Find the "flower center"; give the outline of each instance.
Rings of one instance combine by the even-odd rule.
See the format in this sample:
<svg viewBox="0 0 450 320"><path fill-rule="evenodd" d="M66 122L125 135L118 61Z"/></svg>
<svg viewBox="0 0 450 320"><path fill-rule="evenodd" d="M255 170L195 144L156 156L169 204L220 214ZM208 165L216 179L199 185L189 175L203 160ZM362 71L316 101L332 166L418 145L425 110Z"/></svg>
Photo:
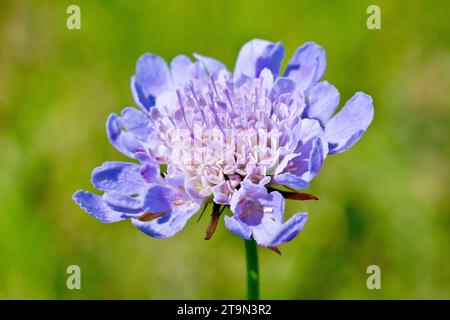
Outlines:
<svg viewBox="0 0 450 320"><path fill-rule="evenodd" d="M271 97L272 75L265 73L259 78L240 84L235 83L225 71L218 75L217 79L213 76L196 88L192 82L183 89L164 93L157 99L155 107L149 112L156 137L149 148L154 158L161 163L176 167L180 171L188 178L196 177L195 188L202 191L204 196L210 195L210 189L227 181L231 189L237 188L242 179L247 178L258 183L272 175L278 163L291 147L293 133L291 130L299 120L298 109L303 108L303 96L295 98L293 94L276 97Z"/></svg>

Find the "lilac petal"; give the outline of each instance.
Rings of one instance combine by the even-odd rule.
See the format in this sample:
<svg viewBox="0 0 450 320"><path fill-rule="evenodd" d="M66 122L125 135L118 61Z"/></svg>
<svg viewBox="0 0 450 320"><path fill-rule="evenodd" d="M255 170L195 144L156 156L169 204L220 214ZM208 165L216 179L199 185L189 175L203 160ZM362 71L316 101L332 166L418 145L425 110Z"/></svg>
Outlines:
<svg viewBox="0 0 450 320"><path fill-rule="evenodd" d="M165 176L165 180L168 186L169 186L173 189L180 190L184 189L185 185L185 176L183 171L178 166L173 164L169 164L167 167L167 172Z"/></svg>
<svg viewBox="0 0 450 320"><path fill-rule="evenodd" d="M274 181L276 184L288 186L297 189L304 189L308 187L309 183L301 178L297 176L290 173L282 173L275 176L274 177Z"/></svg>
<svg viewBox="0 0 450 320"><path fill-rule="evenodd" d="M252 81L252 78L244 74L241 74L239 78L235 78L234 83L237 88L241 87L243 85L248 83Z"/></svg>
<svg viewBox="0 0 450 320"><path fill-rule="evenodd" d="M306 92L322 78L326 68L326 61L325 52L323 48L313 42L308 42L297 49L287 66L283 75L293 80L300 89Z"/></svg>
<svg viewBox="0 0 450 320"><path fill-rule="evenodd" d="M273 84L273 86L269 95L270 100L272 101L276 100L280 96L284 94L293 93L296 87L295 82L290 79L283 77L278 77Z"/></svg>
<svg viewBox="0 0 450 320"><path fill-rule="evenodd" d="M244 44L239 53L234 70L234 80L236 81L240 79L242 75L252 78L257 77L264 68L268 68L272 72L274 76L278 76L278 74L284 54L284 47L280 42L276 43L258 39L254 39Z"/></svg>
<svg viewBox="0 0 450 320"><path fill-rule="evenodd" d="M330 155L340 153L350 148L355 143L356 143L371 123L374 115L373 102L371 97L361 92L357 92L344 106L344 107L325 124L325 137L328 142Z"/></svg>
<svg viewBox="0 0 450 320"><path fill-rule="evenodd" d="M308 96L308 104L305 110L306 117L316 119L320 121L322 125L326 123L335 112L339 104L340 96L338 90L334 86L329 84L326 80L315 85L311 90Z"/></svg>
<svg viewBox="0 0 450 320"><path fill-rule="evenodd" d="M210 74L212 74L217 75L221 70L226 69L227 69L225 65L221 62L213 58L194 53L194 57L199 61L204 64L204 65L209 73Z"/></svg>
<svg viewBox="0 0 450 320"><path fill-rule="evenodd" d="M179 205L174 206L172 211L161 217L157 219L150 221L141 221L137 219L132 219L132 223L140 230L150 236L157 238L166 238L172 236L178 232L183 229L189 219L200 209L200 205L193 202L186 202L185 204Z"/></svg>
<svg viewBox="0 0 450 320"><path fill-rule="evenodd" d="M161 183L163 182L163 178L160 173L160 169L158 164L156 163L146 162L141 168L141 176L146 183Z"/></svg>
<svg viewBox="0 0 450 320"><path fill-rule="evenodd" d="M236 217L241 217L243 222L247 224L258 224L263 216L263 212L258 212L258 208L254 207L247 208L245 204L247 198L256 201L265 197L268 197L267 189L263 186L258 184L253 183L248 180L241 181L241 188L233 194L231 198L230 205L230 209Z"/></svg>
<svg viewBox="0 0 450 320"><path fill-rule="evenodd" d="M184 183L184 188L186 193L195 201L200 203L203 202L204 198L200 193L200 192L203 187L201 181L202 180L198 177L194 177L187 179ZM181 183L181 177L182 176L177 176L177 177L180 181ZM184 177L183 179L182 181L184 181Z"/></svg>
<svg viewBox="0 0 450 320"><path fill-rule="evenodd" d="M110 191L103 194L102 199L109 207L115 211L130 214L135 214L142 213L142 200L138 198L129 196L130 195L125 195L119 192L114 191Z"/></svg>
<svg viewBox="0 0 450 320"><path fill-rule="evenodd" d="M233 192L233 190L230 185L230 181L225 181L220 184L212 188L211 188L213 195L213 199L215 203L227 205L230 203L230 196Z"/></svg>
<svg viewBox="0 0 450 320"><path fill-rule="evenodd" d="M255 77L259 77L261 71L265 68L269 69L276 78L279 74L280 67L285 54L284 45L280 42L276 43L272 43L267 46L261 56L257 59L256 66L256 72Z"/></svg>
<svg viewBox="0 0 450 320"><path fill-rule="evenodd" d="M148 154L148 152L136 152L135 155L136 159L142 163L140 164L146 165L144 164L157 165L157 163L155 159Z"/></svg>
<svg viewBox="0 0 450 320"><path fill-rule="evenodd" d="M282 181L286 183L296 183L301 185L305 182L309 182L320 171L325 155L322 147L323 143L321 137L316 137L306 142L298 149L298 153L287 155L280 163L275 172L274 180L278 183ZM292 175L301 179L297 181Z"/></svg>
<svg viewBox="0 0 450 320"><path fill-rule="evenodd" d="M144 187L144 182L140 174L140 168L137 164L122 162L105 162L99 167L95 168L92 174L92 183L96 189L103 191L117 191L127 195L138 194L142 192Z"/></svg>
<svg viewBox="0 0 450 320"><path fill-rule="evenodd" d="M192 62L190 58L185 55L178 55L171 61L170 66L171 73L173 82L175 86L179 87L183 87L182 88L188 84L190 79L189 68L192 64Z"/></svg>
<svg viewBox="0 0 450 320"><path fill-rule="evenodd" d="M133 133L129 132L123 131L119 139L121 144L126 151L130 153L132 158L136 158L135 153L145 152L146 149L143 142L134 135ZM148 139L150 142L150 136L149 134Z"/></svg>
<svg viewBox="0 0 450 320"><path fill-rule="evenodd" d="M134 76L132 77L131 78L130 83L133 99L134 97L135 102L142 110L146 112L150 110L151 107L155 105L156 99L154 96L147 96L144 92L142 86L137 82L136 81L136 77Z"/></svg>
<svg viewBox="0 0 450 320"><path fill-rule="evenodd" d="M173 192L170 188L156 184L152 184L148 189L146 194L144 198L144 211L147 212L154 213L171 212L171 204L173 196Z"/></svg>
<svg viewBox="0 0 450 320"><path fill-rule="evenodd" d="M130 132L122 131L120 122L120 118L115 114L110 114L107 120L106 125L107 135L110 142L118 151L131 158L135 158L134 153L137 152L144 151L144 147L142 146L142 142L138 140L136 136Z"/></svg>
<svg viewBox="0 0 450 320"><path fill-rule="evenodd" d="M123 145L121 137L122 131L119 117L115 114L110 114L107 120L106 125L107 135L110 142L118 151L126 155L127 156L132 158L133 156L132 152L128 151Z"/></svg>
<svg viewBox="0 0 450 320"><path fill-rule="evenodd" d="M258 244L262 246L277 246L289 241L293 239L303 228L306 222L307 218L307 213L298 213L291 217L289 220L282 224L278 224L272 221L253 229L253 236Z"/></svg>
<svg viewBox="0 0 450 320"><path fill-rule="evenodd" d="M324 136L324 131L319 121L315 119L304 118L301 122L301 142L296 151L297 154L298 152L298 148L303 144L312 139L316 137L320 137Z"/></svg>
<svg viewBox="0 0 450 320"><path fill-rule="evenodd" d="M259 199L259 203L263 206L265 212L264 215L264 220L268 219L279 222L283 222L284 219L285 203L283 196L277 191L273 191L266 197Z"/></svg>
<svg viewBox="0 0 450 320"><path fill-rule="evenodd" d="M115 211L105 204L101 197L90 192L79 190L73 195L73 200L83 209L88 213L97 219L105 223L110 223L115 222L126 219L127 216L120 212Z"/></svg>
<svg viewBox="0 0 450 320"><path fill-rule="evenodd" d="M146 97L157 97L161 93L172 88L172 84L169 69L164 59L154 54L146 53L139 58L137 62L136 67L135 81L142 89L142 91Z"/></svg>
<svg viewBox="0 0 450 320"><path fill-rule="evenodd" d="M152 131L149 126L149 122L150 120L147 114L132 107L128 107L123 110L121 114L120 120L120 124L122 125L124 129L131 133L140 139L146 140Z"/></svg>
<svg viewBox="0 0 450 320"><path fill-rule="evenodd" d="M208 82L208 78L206 68L201 62L197 61L196 60L189 68L189 72L191 80L194 82L194 86L197 88L201 87L203 85Z"/></svg>
<svg viewBox="0 0 450 320"><path fill-rule="evenodd" d="M231 231L237 235L242 237L245 239L250 239L251 233L251 229L246 225L241 222L234 217L225 216L224 220L226 228Z"/></svg>

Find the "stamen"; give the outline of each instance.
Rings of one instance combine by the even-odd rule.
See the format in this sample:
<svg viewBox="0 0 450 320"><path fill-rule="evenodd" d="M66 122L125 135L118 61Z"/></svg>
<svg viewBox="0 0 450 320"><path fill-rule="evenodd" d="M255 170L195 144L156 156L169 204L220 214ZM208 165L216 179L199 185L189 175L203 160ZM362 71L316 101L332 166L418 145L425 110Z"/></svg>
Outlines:
<svg viewBox="0 0 450 320"><path fill-rule="evenodd" d="M216 112L215 106L213 94L214 93L210 92L208 94L210 98L210 103L209 105L211 110L213 114L213 117L217 125L222 133L225 138L226 136L226 135L219 118L218 117L217 110Z"/></svg>
<svg viewBox="0 0 450 320"><path fill-rule="evenodd" d="M190 80L189 87L191 91L195 102L195 106L197 110L199 110L203 120L206 126L207 124L208 126L208 122L205 115L203 110L200 106L199 104L199 100L196 94L192 80L191 82Z"/></svg>
<svg viewBox="0 0 450 320"><path fill-rule="evenodd" d="M176 91L180 106L180 109L182 113L182 116L186 126L190 132L192 140L193 138L194 140L194 133L192 127L189 125L186 117L184 104L182 101L181 93L179 89L176 90Z"/></svg>

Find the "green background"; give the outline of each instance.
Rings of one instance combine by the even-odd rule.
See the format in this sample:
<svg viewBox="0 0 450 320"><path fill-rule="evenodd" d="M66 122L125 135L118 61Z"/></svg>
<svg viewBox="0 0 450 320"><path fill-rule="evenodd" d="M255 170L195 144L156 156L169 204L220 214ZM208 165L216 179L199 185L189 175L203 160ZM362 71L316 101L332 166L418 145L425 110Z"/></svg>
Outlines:
<svg viewBox="0 0 450 320"><path fill-rule="evenodd" d="M295 240L281 247L282 257L264 248L259 249L262 299L375 299L450 298L450 143L450 101L449 1L139 1L2 1L0 5L0 298L86 299L121 298L150 299L245 299L245 266L243 240L225 229L222 220L211 242L202 240L208 219L196 223L194 218L182 232L170 239L158 240L146 236L126 221L110 225L102 224L82 211L70 198L78 188L93 190L90 181L91 170L106 160L127 160L107 142L104 126L107 115L133 103L129 87L129 78L134 72L135 61L144 52L154 52L168 60L178 54L197 52L218 58L232 68L241 45L253 37L284 42L288 58L304 41L315 41L326 49L328 66L325 78L340 90L342 103L360 90L373 96L375 108L374 122L361 140L348 152L327 158L325 165L308 190L320 198L318 202L288 203L287 212L309 211L309 219L303 231ZM66 289L66 268L73 264L81 266L82 290ZM382 30L368 30L366 7L373 3L381 6ZM81 6L81 30L67 30L66 9L71 3ZM368 290L366 268L373 263L381 268L381 290Z"/></svg>

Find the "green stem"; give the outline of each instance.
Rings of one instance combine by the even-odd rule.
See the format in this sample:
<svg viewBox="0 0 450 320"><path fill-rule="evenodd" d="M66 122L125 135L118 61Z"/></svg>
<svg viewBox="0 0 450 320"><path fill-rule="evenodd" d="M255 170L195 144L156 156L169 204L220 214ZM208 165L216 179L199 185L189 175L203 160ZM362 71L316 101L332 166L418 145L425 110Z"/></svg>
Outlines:
<svg viewBox="0 0 450 320"><path fill-rule="evenodd" d="M246 255L247 269L247 280L248 300L259 300L259 272L258 263L257 246L256 241L252 239L253 240L245 240Z"/></svg>

